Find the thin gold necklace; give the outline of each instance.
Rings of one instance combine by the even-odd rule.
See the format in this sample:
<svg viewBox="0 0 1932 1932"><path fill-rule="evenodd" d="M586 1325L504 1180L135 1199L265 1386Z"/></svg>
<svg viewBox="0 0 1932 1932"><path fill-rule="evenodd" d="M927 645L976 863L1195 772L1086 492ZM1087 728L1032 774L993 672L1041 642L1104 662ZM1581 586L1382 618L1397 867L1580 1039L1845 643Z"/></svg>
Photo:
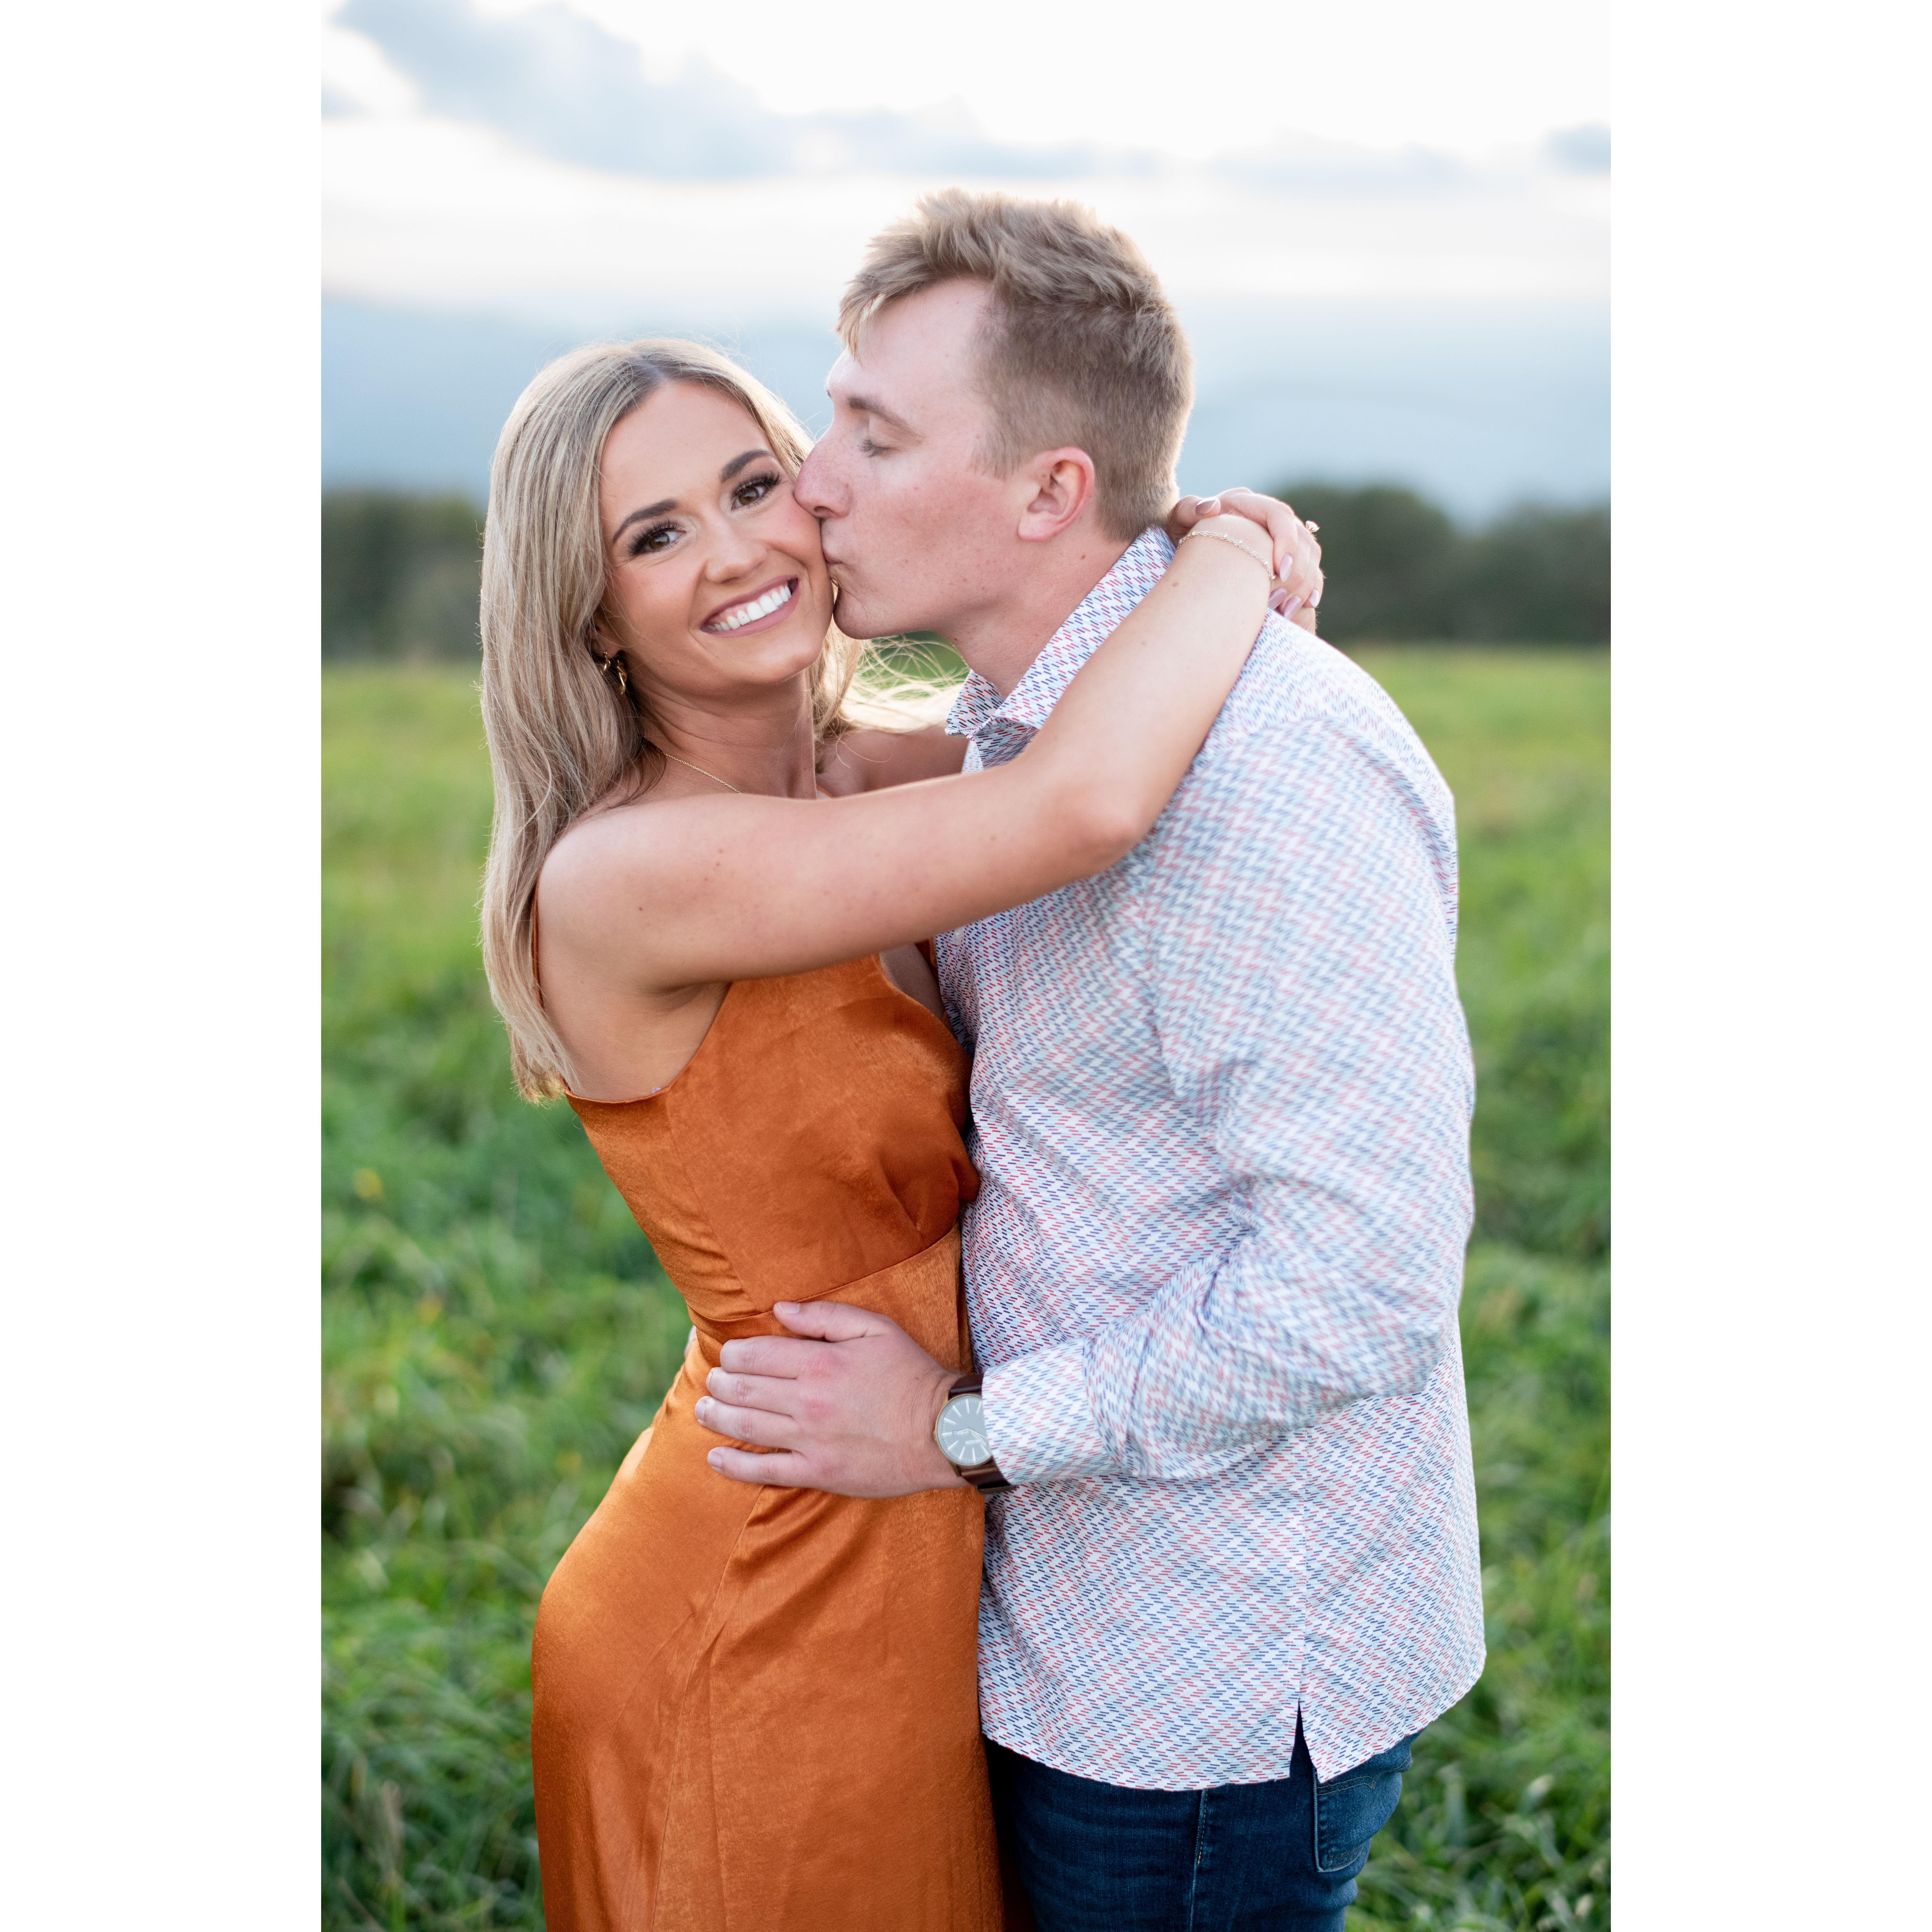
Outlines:
<svg viewBox="0 0 1932 1932"><path fill-rule="evenodd" d="M740 788L715 774L659 747L661 755L670 760L684 766L723 786L728 790L737 795L745 795Z"/></svg>

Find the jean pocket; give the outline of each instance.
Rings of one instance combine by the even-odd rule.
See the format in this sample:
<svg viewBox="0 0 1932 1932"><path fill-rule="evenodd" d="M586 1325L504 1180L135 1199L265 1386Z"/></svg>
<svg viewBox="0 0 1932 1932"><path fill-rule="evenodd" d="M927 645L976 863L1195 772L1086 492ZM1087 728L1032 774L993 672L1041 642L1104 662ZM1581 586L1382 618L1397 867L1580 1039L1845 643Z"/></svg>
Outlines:
<svg viewBox="0 0 1932 1932"><path fill-rule="evenodd" d="M1406 1738L1326 1784L1317 1780L1313 1796L1316 1869L1324 1874L1340 1872L1365 1861L1371 1840L1394 1814L1402 1790L1402 1773L1411 1766L1412 1738Z"/></svg>

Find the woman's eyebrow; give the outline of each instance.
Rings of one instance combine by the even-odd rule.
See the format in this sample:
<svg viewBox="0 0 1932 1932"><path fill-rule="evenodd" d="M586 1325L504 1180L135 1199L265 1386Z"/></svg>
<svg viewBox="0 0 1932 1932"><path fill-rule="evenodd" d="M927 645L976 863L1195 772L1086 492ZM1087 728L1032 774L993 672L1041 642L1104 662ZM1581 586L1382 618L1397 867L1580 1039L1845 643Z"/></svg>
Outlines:
<svg viewBox="0 0 1932 1932"><path fill-rule="evenodd" d="M656 503L634 510L625 518L611 533L609 541L614 544L632 524L663 514L676 508L677 499L673 498L660 500Z"/></svg>
<svg viewBox="0 0 1932 1932"><path fill-rule="evenodd" d="M769 452L762 446L746 452L734 458L723 467L720 472L720 482L728 482L746 465L762 458L769 458Z"/></svg>

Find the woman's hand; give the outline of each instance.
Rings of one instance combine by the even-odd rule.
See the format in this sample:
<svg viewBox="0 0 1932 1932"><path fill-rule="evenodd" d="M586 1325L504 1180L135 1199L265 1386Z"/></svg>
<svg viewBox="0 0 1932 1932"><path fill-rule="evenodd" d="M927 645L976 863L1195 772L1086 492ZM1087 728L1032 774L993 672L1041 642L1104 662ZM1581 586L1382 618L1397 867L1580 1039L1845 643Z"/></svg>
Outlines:
<svg viewBox="0 0 1932 1932"><path fill-rule="evenodd" d="M1324 580L1318 565L1322 552L1312 526L1299 518L1288 504L1243 487L1227 490L1211 498L1182 497L1170 512L1165 527L1177 543L1198 523L1214 514L1238 515L1263 526L1274 554L1277 586L1269 598L1270 608L1313 632Z"/></svg>

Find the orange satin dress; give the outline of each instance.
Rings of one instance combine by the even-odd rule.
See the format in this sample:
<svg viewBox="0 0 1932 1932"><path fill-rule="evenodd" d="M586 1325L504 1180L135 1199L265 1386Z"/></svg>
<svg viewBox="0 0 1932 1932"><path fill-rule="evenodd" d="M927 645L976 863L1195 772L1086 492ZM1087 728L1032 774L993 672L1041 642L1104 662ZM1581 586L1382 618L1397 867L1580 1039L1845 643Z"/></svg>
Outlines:
<svg viewBox="0 0 1932 1932"><path fill-rule="evenodd" d="M542 1600L532 1658L536 1812L548 1932L998 1932L1000 1876L977 1712L976 1651L984 1504L970 1488L874 1501L739 1484L711 1471L693 1407L727 1339L780 1332L772 1303L834 1297L891 1316L939 1360L964 1372L970 1361L956 1222L978 1182L962 1143L968 1061L945 1024L891 982L876 957L791 976L733 983L694 1058L666 1088L626 1104L572 1101L603 1162L688 1304L696 1334L661 1410L556 1570Z"/></svg>

